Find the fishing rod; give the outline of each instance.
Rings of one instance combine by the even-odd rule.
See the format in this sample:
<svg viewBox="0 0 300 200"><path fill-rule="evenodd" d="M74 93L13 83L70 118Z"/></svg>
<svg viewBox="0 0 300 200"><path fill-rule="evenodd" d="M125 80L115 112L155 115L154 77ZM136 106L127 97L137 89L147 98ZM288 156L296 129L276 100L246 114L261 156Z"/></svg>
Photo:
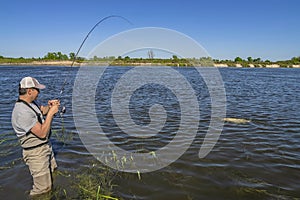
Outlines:
<svg viewBox="0 0 300 200"><path fill-rule="evenodd" d="M110 18L120 18L126 21L130 24L132 24L129 20L122 16L118 15L110 15L103 18L95 24L85 37L77 51L70 66L71 67L73 67L74 64L81 49L85 42L89 36L99 24L100 24L104 21ZM59 96L60 98L62 94L67 81L67 79L66 77L62 85ZM64 106L62 106L60 113L61 118L62 116L66 111L66 107Z"/></svg>

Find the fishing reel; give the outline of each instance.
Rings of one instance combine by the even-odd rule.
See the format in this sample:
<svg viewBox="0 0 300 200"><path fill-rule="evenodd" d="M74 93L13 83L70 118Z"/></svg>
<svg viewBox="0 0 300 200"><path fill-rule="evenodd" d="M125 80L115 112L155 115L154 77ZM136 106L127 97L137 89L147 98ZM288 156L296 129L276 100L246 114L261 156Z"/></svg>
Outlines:
<svg viewBox="0 0 300 200"><path fill-rule="evenodd" d="M66 111L65 105L64 107L63 105L60 111L60 115L62 118L63 115Z"/></svg>

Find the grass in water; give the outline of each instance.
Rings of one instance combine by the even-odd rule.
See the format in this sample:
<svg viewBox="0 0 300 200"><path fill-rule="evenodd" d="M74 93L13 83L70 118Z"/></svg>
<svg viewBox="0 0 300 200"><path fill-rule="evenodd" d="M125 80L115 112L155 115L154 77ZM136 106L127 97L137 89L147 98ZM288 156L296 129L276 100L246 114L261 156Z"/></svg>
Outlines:
<svg viewBox="0 0 300 200"><path fill-rule="evenodd" d="M117 175L117 171L113 170L108 167L98 164L90 164L91 167L80 170L76 173L57 172L56 176L60 176L61 179L65 179L68 183L72 183L64 186L60 185L61 186L56 186L53 192L53 199L73 199L96 200L119 200L113 195L113 190L115 186L113 182L114 179Z"/></svg>
<svg viewBox="0 0 300 200"><path fill-rule="evenodd" d="M74 140L73 139L73 134L71 133L67 133L64 129L63 127L61 130L52 130L52 134L56 140L63 143L64 145L70 141Z"/></svg>

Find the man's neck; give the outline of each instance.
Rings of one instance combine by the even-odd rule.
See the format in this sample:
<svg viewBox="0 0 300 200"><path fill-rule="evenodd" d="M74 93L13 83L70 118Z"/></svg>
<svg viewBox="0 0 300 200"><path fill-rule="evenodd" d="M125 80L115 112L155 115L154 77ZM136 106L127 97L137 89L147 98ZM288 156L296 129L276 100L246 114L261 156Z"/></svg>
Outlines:
<svg viewBox="0 0 300 200"><path fill-rule="evenodd" d="M28 103L32 103L33 99L32 101L27 95L21 95L20 94L19 99L24 101Z"/></svg>

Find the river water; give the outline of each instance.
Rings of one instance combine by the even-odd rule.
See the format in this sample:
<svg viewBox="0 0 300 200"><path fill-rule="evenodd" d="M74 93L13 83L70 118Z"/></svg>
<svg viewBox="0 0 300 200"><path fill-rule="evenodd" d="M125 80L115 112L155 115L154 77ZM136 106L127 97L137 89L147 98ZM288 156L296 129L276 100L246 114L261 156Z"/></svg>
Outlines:
<svg viewBox="0 0 300 200"><path fill-rule="evenodd" d="M226 94L226 118L245 119L245 124L238 121L225 121L220 137L211 152L205 158L198 158L199 150L210 124L212 103L210 94L203 80L195 68L172 68L186 78L191 85L199 105L200 118L195 137L187 150L179 158L163 168L146 173L129 173L122 171L120 162L120 170L112 169L96 159L87 149L81 137L80 131L74 122L72 102L74 95L74 80L80 68L74 67L48 67L2 66L0 70L1 95L0 108L0 199L26 199L25 193L31 188L31 177L27 168L22 159L22 150L11 126L11 112L18 96L17 91L19 81L25 76L33 76L48 87L40 93L38 103L44 104L50 99L60 98L67 111L61 118L57 113L52 126L53 134L51 139L59 168L54 176L54 195L51 199L96 199L95 194L106 194L119 199L287 199L296 199L300 198L300 86L300 69L242 68L219 68ZM152 106L159 104L163 106L165 116L158 116L158 121L165 120L163 129L154 136L142 139L125 134L114 119L111 106L113 89L124 74L130 71L134 67L109 67L99 79L94 98L96 117L103 131L112 143L127 151L148 153L155 157L154 152L169 144L179 130L181 107L172 91L157 84L149 84L139 88L130 99L130 116L135 123L145 127L153 118L150 111ZM85 93L93 92L87 80L86 85L76 92L75 98L84 98ZM183 84L179 82L174 86L177 91L185 91ZM118 161L113 151L109 159ZM91 129L88 119L83 119ZM82 109L86 106L77 101ZM64 81L64 91L60 93ZM85 81L92 77L86 76ZM89 110L83 109L82 114ZM128 157L124 162L130 162Z"/></svg>

